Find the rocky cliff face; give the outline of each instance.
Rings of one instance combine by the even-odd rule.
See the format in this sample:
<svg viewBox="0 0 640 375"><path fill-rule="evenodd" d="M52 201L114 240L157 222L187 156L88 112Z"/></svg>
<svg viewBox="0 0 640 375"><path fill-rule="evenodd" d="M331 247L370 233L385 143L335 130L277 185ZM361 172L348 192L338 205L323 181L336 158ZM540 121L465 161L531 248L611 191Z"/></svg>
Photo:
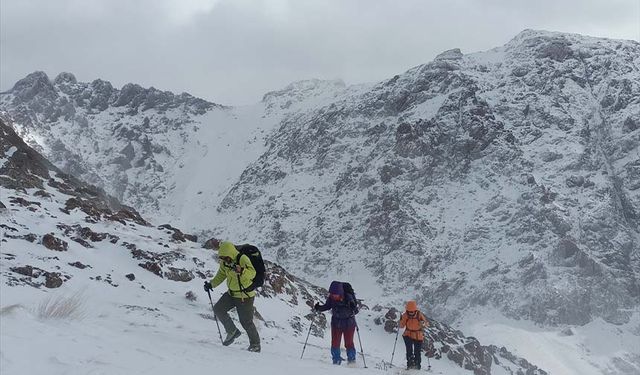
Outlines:
<svg viewBox="0 0 640 375"><path fill-rule="evenodd" d="M235 156L252 155L219 191L184 188L172 177L188 168L190 177L203 172L196 160L206 154L206 144L217 140L216 132L202 133L203 121L218 112L215 123L237 124L242 109L222 107L184 95L175 95L129 85L115 91L108 82L79 83L66 73L52 81L36 72L0 97L1 108L17 120L16 130L65 170L98 184L127 203L143 207L143 212L173 213L170 202L192 201L193 209L181 212L198 216L194 228L259 243L271 257L288 268L318 279L336 276L350 277L363 270L372 276L390 300L417 295L430 307L430 314L452 322L470 307L494 306L508 316L548 324L584 324L599 316L612 323L624 323L640 303L640 151L640 43L526 30L504 46L485 52L465 55L458 50L446 51L431 62L374 85L347 87L339 82L305 81L266 95L258 111L268 130L243 136L255 142Z"/></svg>
<svg viewBox="0 0 640 375"><path fill-rule="evenodd" d="M163 184L179 166L178 159L185 156L185 151L204 122L203 115L212 112L225 112L226 108L186 94L175 95L170 92L128 84L119 89L114 88L109 82L97 79L90 83L78 82L71 73L61 73L52 82L44 72L34 72L16 83L12 89L1 95L0 103L15 124L16 132L65 172L104 188L118 199L134 204L144 210L159 209L161 200L171 188L171 184Z"/></svg>
<svg viewBox="0 0 640 375"><path fill-rule="evenodd" d="M4 121L0 120L0 240L1 257L0 278L4 292L13 295L13 288L20 288L20 295L31 295L32 290L25 292L24 286L48 291L58 289L68 292L79 286L106 299L115 298L118 302L108 315L102 311L98 318L121 322L130 319L128 326L156 327L156 320L175 322L175 326L163 333L172 339L180 335L175 330L184 331L183 321L176 318L176 311L188 314L190 320L201 320L199 330L209 331L213 326L211 312L207 301L197 302L202 282L211 278L218 266L206 244L201 245L198 238L168 224L153 226L130 207L123 206L100 190L62 172L22 140ZM259 291L255 315L266 347L281 336L303 339L308 332L317 337L327 337L328 323L325 315L311 313L314 302L323 301L328 291L293 275L277 264L267 261L265 284ZM547 373L503 348L500 353L489 354L475 339L473 350L455 346L451 337L463 343L470 340L452 329L434 321L429 333L447 341L453 347L429 354L435 359L448 360L476 374L491 374L493 369L502 367L508 371L525 371L533 375L543 375ZM363 329L375 327L374 318L379 318L381 308L370 309L362 304L359 319ZM2 306L2 314L15 309L24 309L21 304ZM506 364L500 361L506 355L513 359ZM108 355L112 349L106 345L102 350ZM397 319L387 314L392 324ZM75 299L78 307L85 301ZM283 358L290 358L290 353L283 353ZM135 294L135 305L130 299Z"/></svg>
<svg viewBox="0 0 640 375"><path fill-rule="evenodd" d="M346 92L331 104L287 117L268 141L269 148L243 175L218 208L222 216L234 221L232 225L220 225L222 232L237 229L238 236L254 236L258 230L262 241L276 252L279 263L301 266L315 275L349 273L354 264L361 264L375 276L381 287L390 292L402 291L419 296L431 306L431 313L454 320L459 313L475 306L493 305L509 316L550 324L583 324L598 316L612 323L625 322L639 302L640 246L640 170L638 118L640 111L640 44L633 41L620 41L526 30L506 45L487 52L465 55L455 50L445 52L430 63L415 68L366 90Z"/></svg>
<svg viewBox="0 0 640 375"><path fill-rule="evenodd" d="M125 206L99 189L64 173L24 142L4 120L0 120L0 234L3 262L0 271L0 281L10 287L27 285L36 288L64 288L67 281L79 278L81 285L107 284L116 289L123 283L130 283L123 288L161 288L173 282L188 284L193 281L210 279L218 266L212 251L201 245L197 237L183 232L169 224L154 226L140 216L133 208ZM285 306L288 314L282 317L264 316L258 311L256 316L268 327L299 331L303 321L314 320L317 335L323 337L327 321L310 313L310 305L326 296L327 291L288 273L283 267L267 261L267 275L264 287L260 291L261 297ZM192 290L187 297L193 300L198 299ZM81 270L91 270L92 275L87 281L88 271ZM201 281L195 285L201 288Z"/></svg>

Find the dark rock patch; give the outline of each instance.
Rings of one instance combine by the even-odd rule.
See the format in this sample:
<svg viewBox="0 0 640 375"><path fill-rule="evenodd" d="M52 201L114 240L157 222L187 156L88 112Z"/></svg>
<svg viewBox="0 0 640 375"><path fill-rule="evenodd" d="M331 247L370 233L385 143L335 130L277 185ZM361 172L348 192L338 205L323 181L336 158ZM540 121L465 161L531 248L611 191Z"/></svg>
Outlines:
<svg viewBox="0 0 640 375"><path fill-rule="evenodd" d="M125 225L129 222L133 222L137 224L147 226L149 225L136 211L129 207L123 206L115 213L111 210L105 201L97 198L90 199L74 198L69 198L65 205L64 212L68 213L76 208L88 215L86 219L87 222L95 223L103 219L120 222Z"/></svg>
<svg viewBox="0 0 640 375"><path fill-rule="evenodd" d="M85 247L89 248L94 247L85 240L93 242L99 242L104 240L108 238L110 242L116 244L120 237L107 233L102 233L94 232L91 228L87 227L83 227L77 224L72 226L67 225L63 224L58 224L57 228L63 231L66 236L70 236L72 240L73 240L81 244ZM71 237L74 233L76 235Z"/></svg>
<svg viewBox="0 0 640 375"><path fill-rule="evenodd" d="M44 276L45 280L44 286L48 288L58 288L67 280L71 279L71 276L62 274L58 272L50 272L28 265L18 267L11 267L10 270L26 277L21 279L23 284L25 283L34 287L40 287L42 284L36 280L42 276Z"/></svg>
<svg viewBox="0 0 640 375"><path fill-rule="evenodd" d="M32 277L38 277L40 273L45 271L32 267L33 266L25 265L27 266L17 267L11 267L10 269L11 271L25 276ZM34 274L34 269L36 272L35 276Z"/></svg>
<svg viewBox="0 0 640 375"><path fill-rule="evenodd" d="M168 267L168 271L164 272L165 277L170 280L184 282L188 282L194 279L194 275L191 271L184 269L176 268L172 267Z"/></svg>
<svg viewBox="0 0 640 375"><path fill-rule="evenodd" d="M640 116L637 118L631 117L627 117L623 125L623 132L626 133L630 133L640 128Z"/></svg>
<svg viewBox="0 0 640 375"><path fill-rule="evenodd" d="M209 238L202 246L202 248L209 249L217 249L221 240L214 238Z"/></svg>
<svg viewBox="0 0 640 375"><path fill-rule="evenodd" d="M90 243L83 239L78 237L73 237L72 240L78 243L84 247L87 248L93 248L93 244L92 246Z"/></svg>
<svg viewBox="0 0 640 375"><path fill-rule="evenodd" d="M3 229L8 230L6 231L16 232L19 230L15 228L5 224L0 224L0 228Z"/></svg>
<svg viewBox="0 0 640 375"><path fill-rule="evenodd" d="M59 273L55 272L49 272L44 276L46 277L45 286L48 288L56 288L60 287L63 283L63 281Z"/></svg>
<svg viewBox="0 0 640 375"><path fill-rule="evenodd" d="M158 227L158 229L165 229L173 232L172 235L172 239L177 242L184 242L186 241L197 242L197 236L183 233L182 231L168 224L163 224Z"/></svg>
<svg viewBox="0 0 640 375"><path fill-rule="evenodd" d="M146 262L137 264L141 267L161 277L163 277L162 273L162 269L160 265L157 263L152 261L148 261Z"/></svg>
<svg viewBox="0 0 640 375"><path fill-rule="evenodd" d="M585 183L585 178L582 176L579 176L573 175L566 179L566 185L571 188L583 186Z"/></svg>
<svg viewBox="0 0 640 375"><path fill-rule="evenodd" d="M51 194L43 190L39 190L34 193L34 196L46 197L47 198L51 197Z"/></svg>
<svg viewBox="0 0 640 375"><path fill-rule="evenodd" d="M29 201L23 198L19 197L13 197L10 199L10 203L18 204L19 205L23 207L28 207L32 205L34 205L40 207L41 205L41 203L32 201Z"/></svg>
<svg viewBox="0 0 640 375"><path fill-rule="evenodd" d="M82 269L89 268L93 268L89 265L86 265L78 261L71 263L67 263L70 265L77 268Z"/></svg>
<svg viewBox="0 0 640 375"><path fill-rule="evenodd" d="M540 156L543 162L550 162L564 158L562 154L550 151L546 151L542 153L541 154Z"/></svg>
<svg viewBox="0 0 640 375"><path fill-rule="evenodd" d="M139 263L139 266L161 277L164 277L163 267L166 265L170 265L177 260L184 260L186 256L176 251L160 253L154 253L135 248L135 245L127 244L127 247L132 247L131 253L134 259L141 260L145 260L145 262ZM166 271L173 274L171 276L179 279L187 277L178 272L174 273L171 271ZM189 275L193 280L193 274Z"/></svg>
<svg viewBox="0 0 640 375"><path fill-rule="evenodd" d="M197 300L197 296L196 295L193 291L189 291L185 293L185 298L190 301L193 302L195 302Z"/></svg>
<svg viewBox="0 0 640 375"><path fill-rule="evenodd" d="M23 235L15 235L5 234L5 237L9 238L26 240L27 241L33 243L38 239L38 236L36 234L30 233L29 234Z"/></svg>
<svg viewBox="0 0 640 375"><path fill-rule="evenodd" d="M42 240L42 244L47 248L51 250L58 251L67 251L68 246L67 242L56 237L52 234L47 234L43 236Z"/></svg>

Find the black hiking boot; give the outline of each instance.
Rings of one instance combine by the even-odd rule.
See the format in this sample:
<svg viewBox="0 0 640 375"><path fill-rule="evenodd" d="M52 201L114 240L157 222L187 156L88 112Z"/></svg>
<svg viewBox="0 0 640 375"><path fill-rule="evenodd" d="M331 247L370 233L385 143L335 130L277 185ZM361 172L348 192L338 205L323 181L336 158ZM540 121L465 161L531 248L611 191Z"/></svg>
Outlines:
<svg viewBox="0 0 640 375"><path fill-rule="evenodd" d="M241 334L241 332L236 328L234 332L228 333L223 343L224 346L227 346L233 343L237 337L238 338Z"/></svg>
<svg viewBox="0 0 640 375"><path fill-rule="evenodd" d="M260 344L252 344L246 349L250 352L254 352L259 353L261 350L261 348Z"/></svg>

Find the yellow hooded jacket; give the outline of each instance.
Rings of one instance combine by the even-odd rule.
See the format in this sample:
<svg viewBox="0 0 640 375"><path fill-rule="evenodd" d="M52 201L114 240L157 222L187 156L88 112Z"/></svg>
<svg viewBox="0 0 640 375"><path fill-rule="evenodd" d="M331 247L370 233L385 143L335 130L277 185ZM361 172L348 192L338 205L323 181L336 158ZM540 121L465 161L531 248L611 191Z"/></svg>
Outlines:
<svg viewBox="0 0 640 375"><path fill-rule="evenodd" d="M222 263L217 272L210 282L211 286L214 288L221 284L226 278L230 296L237 298L255 297L256 291L245 292L243 289L250 286L256 274L256 272L250 260L246 255L242 255L239 259L239 265L241 268L241 274L235 272L234 268ZM239 252L231 242L225 241L220 243L219 249L218 253L219 257L230 257L235 264Z"/></svg>

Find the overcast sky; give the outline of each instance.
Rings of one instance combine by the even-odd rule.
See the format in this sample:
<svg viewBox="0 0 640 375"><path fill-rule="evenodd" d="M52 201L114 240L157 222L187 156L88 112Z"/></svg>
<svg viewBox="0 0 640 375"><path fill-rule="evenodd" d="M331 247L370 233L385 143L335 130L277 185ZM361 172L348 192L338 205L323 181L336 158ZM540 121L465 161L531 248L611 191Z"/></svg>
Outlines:
<svg viewBox="0 0 640 375"><path fill-rule="evenodd" d="M81 82L100 78L111 81L118 88L128 82L179 92L186 92L222 104L245 104L259 101L264 93L281 88L293 81L307 78L342 79L348 83L372 82L384 79L431 60L441 51L458 47L465 53L488 49L504 44L522 30L528 28L572 32L605 37L640 40L640 0L272 0L0 0L0 90L7 90L19 79L36 70L43 70L52 78L62 71L72 71Z"/></svg>

